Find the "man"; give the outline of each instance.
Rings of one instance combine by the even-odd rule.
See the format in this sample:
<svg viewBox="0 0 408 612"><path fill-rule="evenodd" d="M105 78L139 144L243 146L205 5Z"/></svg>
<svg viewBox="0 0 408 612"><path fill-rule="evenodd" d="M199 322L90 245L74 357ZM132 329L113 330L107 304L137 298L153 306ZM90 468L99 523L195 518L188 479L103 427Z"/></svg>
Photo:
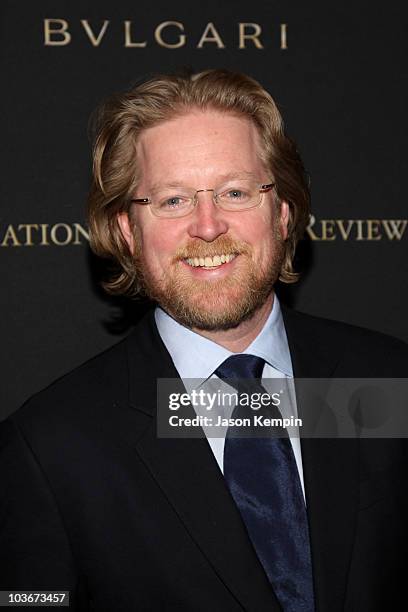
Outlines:
<svg viewBox="0 0 408 612"><path fill-rule="evenodd" d="M289 311L279 305L273 287L278 278L287 283L297 279L291 262L308 217L308 190L299 154L283 131L282 119L270 95L250 77L217 70L186 76L156 77L113 99L100 113L94 150L94 177L89 206L91 244L96 252L117 265L106 287L110 292L134 295L144 291L159 307L142 320L129 337L40 393L1 426L1 468L5 494L1 509L2 589L70 590L71 609L107 611L155 610L228 611L370 611L392 609L404 594L402 585L406 536L405 445L399 440L330 439L234 438L230 427L223 437L169 438L157 436L156 382L161 379L247 379L259 391L269 378L405 377L408 352L402 343L382 335ZM297 397L299 415L306 409Z"/></svg>

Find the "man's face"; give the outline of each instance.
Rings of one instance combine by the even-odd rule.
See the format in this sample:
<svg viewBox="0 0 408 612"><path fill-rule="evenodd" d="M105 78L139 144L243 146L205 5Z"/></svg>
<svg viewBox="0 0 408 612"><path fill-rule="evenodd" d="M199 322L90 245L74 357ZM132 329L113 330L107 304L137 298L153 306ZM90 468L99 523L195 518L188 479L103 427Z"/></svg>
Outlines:
<svg viewBox="0 0 408 612"><path fill-rule="evenodd" d="M117 218L132 253L146 293L155 300L171 315L183 325L203 330L215 330L228 329L251 317L272 295L272 287L279 274L283 253L283 243L287 234L288 206L284 201L278 211L273 192L263 193L260 207L242 211L223 211L213 204L212 191L199 193L197 205L190 215L179 218L161 218L153 215L149 205L134 204L129 215L123 213ZM213 111L196 110L143 131L136 147L141 180L135 197L147 197L168 185L176 186L175 190L222 189L230 184L231 177L252 175L259 185L274 182L274 178L266 171L259 157L260 137L254 124L244 117ZM213 258L210 266L191 265L192 261L223 255L228 256L225 263Z"/></svg>

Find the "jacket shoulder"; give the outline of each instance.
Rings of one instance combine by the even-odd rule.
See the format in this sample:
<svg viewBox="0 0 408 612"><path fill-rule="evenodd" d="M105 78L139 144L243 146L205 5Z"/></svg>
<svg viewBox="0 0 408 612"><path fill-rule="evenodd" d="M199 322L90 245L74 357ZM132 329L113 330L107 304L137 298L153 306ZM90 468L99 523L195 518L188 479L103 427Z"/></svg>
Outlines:
<svg viewBox="0 0 408 612"><path fill-rule="evenodd" d="M284 307L284 315L292 320L296 321L298 325L304 326L308 330L316 335L320 334L324 331L339 339L341 338L354 339L379 344L387 344L404 350L408 350L408 344L401 340L390 335L363 327L339 321L309 314Z"/></svg>
<svg viewBox="0 0 408 612"><path fill-rule="evenodd" d="M22 407L9 417L21 428L30 427L35 423L40 424L47 424L47 430L57 422L72 421L77 417L83 419L90 413L96 410L102 411L107 407L122 399L127 386L127 366L126 347L127 337L116 344L88 360L52 383L47 387L34 395L25 402Z"/></svg>
<svg viewBox="0 0 408 612"><path fill-rule="evenodd" d="M408 345L400 339L375 331L361 327L296 311L283 307L283 313L289 344L296 346L301 345L304 351L310 353L311 358L316 355L322 360L331 359L343 366L341 370L342 376L369 377L408 377ZM348 364L346 369L343 364Z"/></svg>

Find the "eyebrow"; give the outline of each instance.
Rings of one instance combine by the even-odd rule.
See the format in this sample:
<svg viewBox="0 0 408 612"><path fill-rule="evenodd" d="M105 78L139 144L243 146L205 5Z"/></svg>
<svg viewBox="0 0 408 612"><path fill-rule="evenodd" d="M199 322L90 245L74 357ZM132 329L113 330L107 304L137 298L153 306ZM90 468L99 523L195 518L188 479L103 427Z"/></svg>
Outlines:
<svg viewBox="0 0 408 612"><path fill-rule="evenodd" d="M240 179L254 179L258 180L258 177L254 173L250 172L234 172L221 175L217 178L217 184L223 183L229 180ZM150 189L150 192L154 192L162 189L175 188L182 188L184 181L173 181L166 183L154 183ZM200 188L208 188L210 187L204 186ZM190 187L188 184L186 187Z"/></svg>

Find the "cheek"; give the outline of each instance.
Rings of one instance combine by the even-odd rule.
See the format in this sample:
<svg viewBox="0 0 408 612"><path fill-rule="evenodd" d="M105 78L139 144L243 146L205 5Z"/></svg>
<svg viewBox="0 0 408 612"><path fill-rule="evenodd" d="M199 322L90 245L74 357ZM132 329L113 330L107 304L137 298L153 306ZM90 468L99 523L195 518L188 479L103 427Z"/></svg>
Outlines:
<svg viewBox="0 0 408 612"><path fill-rule="evenodd" d="M259 254L261 257L270 253L273 249L274 223L268 210L262 214L261 218L259 218L253 223L248 223L246 227L246 231L243 235L244 239L252 245L254 253Z"/></svg>
<svg viewBox="0 0 408 612"><path fill-rule="evenodd" d="M257 232L253 243L255 258L263 265L267 267L270 265L271 260L276 253L277 243L276 233L280 231L279 227L270 220Z"/></svg>
<svg viewBox="0 0 408 612"><path fill-rule="evenodd" d="M154 269L158 268L167 267L167 265L172 259L181 241L174 236L174 229L168 228L158 227L151 226L140 232L140 240L141 250L144 259L147 266Z"/></svg>

